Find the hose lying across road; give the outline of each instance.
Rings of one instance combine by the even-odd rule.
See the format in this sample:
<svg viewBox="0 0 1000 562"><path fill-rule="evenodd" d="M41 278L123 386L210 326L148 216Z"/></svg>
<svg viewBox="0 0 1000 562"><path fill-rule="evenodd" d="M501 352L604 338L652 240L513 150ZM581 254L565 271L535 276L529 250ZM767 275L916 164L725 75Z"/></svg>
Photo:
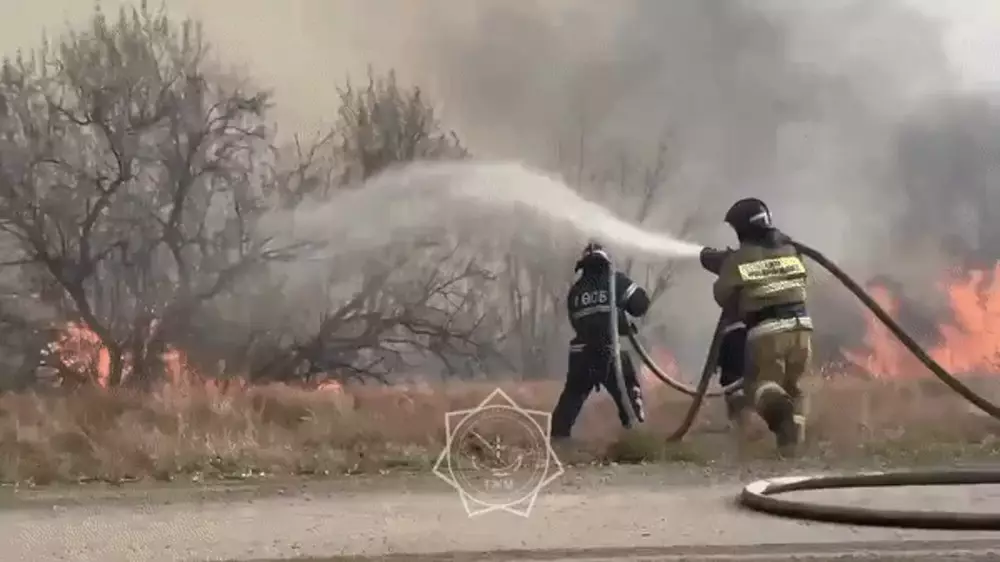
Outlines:
<svg viewBox="0 0 1000 562"><path fill-rule="evenodd" d="M777 498L779 494L796 491L870 487L905 486L1000 484L1000 470L975 470L941 469L943 470L879 472L845 475L772 478L751 483L744 488L739 498L741 505L755 511L797 519L849 524L927 529L968 530L1000 530L1000 513L982 513L910 510L885 510L811 503ZM942 367L857 283L835 264L815 249L798 242L792 242L799 252L830 272L874 314L929 370L949 387L994 419L1000 420L1000 408L974 392ZM692 389L662 372L634 336L628 336L643 361L662 382L694 398L683 422L668 439L672 441L682 439L689 429L706 396L721 396L729 389L708 393L709 382L715 371L721 338L721 317L716 329L697 389Z"/></svg>

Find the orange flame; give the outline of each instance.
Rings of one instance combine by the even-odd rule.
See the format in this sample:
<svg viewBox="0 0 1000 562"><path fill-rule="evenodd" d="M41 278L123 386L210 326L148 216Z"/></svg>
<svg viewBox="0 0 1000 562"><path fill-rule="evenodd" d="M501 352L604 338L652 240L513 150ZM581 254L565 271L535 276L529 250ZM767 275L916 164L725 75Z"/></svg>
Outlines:
<svg viewBox="0 0 1000 562"><path fill-rule="evenodd" d="M339 394L344 392L343 385L339 381L333 380L326 380L318 383L314 390L325 391Z"/></svg>
<svg viewBox="0 0 1000 562"><path fill-rule="evenodd" d="M655 347L649 351L650 356L656 364L667 376L678 378L680 373L680 368L674 356L663 348ZM645 386L652 383L657 380L655 375L648 366L642 364L639 371L640 382Z"/></svg>
<svg viewBox="0 0 1000 562"><path fill-rule="evenodd" d="M94 377L93 382L102 387L107 387L110 370L110 355L105 347L103 347L97 334L84 325L77 323L68 323L60 334L58 339L49 346L49 351L58 358L66 369L77 374L84 380Z"/></svg>
<svg viewBox="0 0 1000 562"><path fill-rule="evenodd" d="M107 348L103 346L98 335L83 324L70 323L65 326L58 339L49 346L49 351L58 357L64 367L75 374L82 380L88 380L103 388L108 388L111 368L110 354ZM193 367L183 351L171 348L160 355L165 374L165 385L173 392L188 393L196 389L216 393L224 392L230 388L247 388L246 379L220 379L204 376ZM323 380L314 385L315 390L338 393L344 392L342 383L334 380ZM126 380L131 372L131 354L125 354L122 381Z"/></svg>
<svg viewBox="0 0 1000 562"><path fill-rule="evenodd" d="M900 377L913 365L907 360L911 358L909 352L881 322L871 313L866 310L866 330L863 340L866 347L863 351L852 351L846 350L842 353L848 361L874 377ZM891 316L895 317L899 306L897 299L885 287L873 287L868 290L875 301Z"/></svg>
<svg viewBox="0 0 1000 562"><path fill-rule="evenodd" d="M948 371L962 373L1000 373L1000 262L990 272L975 270L941 285L947 297L952 319L938 327L937 343L929 348L929 354ZM844 351L845 358L874 377L900 377L926 374L927 370L913 356L872 314L866 314L865 349L860 351ZM898 310L898 301L886 288L876 287L870 290L873 298L894 318Z"/></svg>
<svg viewBox="0 0 1000 562"><path fill-rule="evenodd" d="M931 350L931 355L949 371L964 373L978 372L985 373L1000 373L1000 262L990 271L971 271L965 279L960 279L946 286L950 306L954 319L954 324L941 326L939 331L940 343Z"/></svg>

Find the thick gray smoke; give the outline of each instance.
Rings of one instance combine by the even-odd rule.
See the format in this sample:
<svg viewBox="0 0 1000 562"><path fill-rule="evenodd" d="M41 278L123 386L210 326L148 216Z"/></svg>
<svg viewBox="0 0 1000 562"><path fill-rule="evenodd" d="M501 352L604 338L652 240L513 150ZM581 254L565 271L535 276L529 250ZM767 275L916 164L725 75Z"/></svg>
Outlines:
<svg viewBox="0 0 1000 562"><path fill-rule="evenodd" d="M690 238L722 245L734 242L718 218L736 197L754 195L767 199L784 229L828 254L863 279L886 274L904 286L917 302L930 299L939 276L957 257L988 263L998 254L1000 190L993 189L1000 155L1000 113L989 92L962 92L968 80L947 47L968 46L954 30L975 27L981 37L997 36L998 10L990 0L815 0L467 0L446 3L405 0L302 0L277 3L262 0L170 1L200 17L225 58L245 63L247 71L275 84L279 118L288 127L317 129L334 108L333 82L371 62L380 70L395 67L404 81L422 85L441 106L441 116L481 158L511 158L546 167L579 157L581 136L592 167L620 152L648 156L665 130L670 135L672 197L658 206L674 220L700 205L708 222ZM697 361L715 311L707 293L708 275L691 268L656 309L675 337L691 344L689 361ZM849 311L842 318L829 315L822 321L842 333L857 332L859 319L838 292L824 309ZM977 63L981 70L991 65L986 49Z"/></svg>
<svg viewBox="0 0 1000 562"><path fill-rule="evenodd" d="M551 165L558 151L575 151L581 134L593 152L611 148L646 154L664 129L669 132L675 165L672 181L680 183L682 196L669 204L689 208L700 203L710 225L694 238L723 244L733 242L718 218L737 197L754 195L767 199L784 229L827 253L864 279L885 274L911 288L915 298L925 300L960 246L963 256L995 257L1000 229L992 218L1000 204L1000 190L991 190L1000 144L1000 114L984 95L958 92L959 77L945 50L945 25L903 2L759 0L709 2L702 0L629 0L605 2L479 0L457 4L446 14L435 8L407 8L407 64L443 103L444 116L478 152ZM673 316L685 318L670 334L690 343L696 359L715 310L707 297L707 275L693 271L681 281L685 295L659 306L666 322ZM843 332L858 331L860 315L827 318ZM397 2L369 1L373 14L386 15ZM831 310L843 310L844 294L824 298ZM704 306L692 308L687 289L704 293Z"/></svg>
<svg viewBox="0 0 1000 562"><path fill-rule="evenodd" d="M455 128L480 157L521 159L537 165L551 165L558 154L575 159L581 130L592 158L619 150L649 155L662 131L668 130L674 182L684 199L700 200L714 228L700 236L715 244L732 240L716 219L736 195L766 196L785 228L852 266L883 274L886 255L899 251L896 234L914 211L905 184L921 173L920 165L940 161L980 150L980 145L914 156L910 135L954 137L968 125L957 121L955 106L985 106L953 92L963 79L944 45L969 50L977 38L996 36L1000 11L991 0L936 1L932 0L828 0L805 2L794 0L622 0L611 2L569 0L468 0L447 6L404 0L291 0L283 4L262 0L171 0L168 7L202 19L219 55L277 90L276 115L284 132L319 129L334 115L337 85L348 73L357 79L367 63L398 70L403 81L424 86L441 107L445 124ZM93 7L68 0L42 0L3 29L5 50L35 44L38 26L47 24L50 33L62 31L63 17L83 18ZM962 66L990 67L992 59L985 44L981 57L963 57ZM965 177L934 180L951 190ZM101 0L110 12L130 0ZM923 216L948 216L924 207ZM672 207L691 205L686 201L669 201ZM935 230L919 229L933 241ZM990 125L977 123L988 138ZM921 252L922 263L937 259ZM855 250L863 238L864 256Z"/></svg>
<svg viewBox="0 0 1000 562"><path fill-rule="evenodd" d="M850 257L841 249L856 246L858 236L882 237L887 231L882 210L898 200L899 192L889 183L893 170L892 138L897 124L939 85L949 83L949 69L934 26L904 6L890 2L778 2L726 2L634 0L615 3L469 2L462 17L443 18L429 11L412 24L423 29L421 55L434 92L443 100L446 120L457 125L474 148L543 163L551 158L557 142L571 142L582 126L591 146L621 146L635 153L647 152L663 129L669 130L676 154L675 177L717 217L736 196L756 195L769 199L786 228L839 257Z"/></svg>

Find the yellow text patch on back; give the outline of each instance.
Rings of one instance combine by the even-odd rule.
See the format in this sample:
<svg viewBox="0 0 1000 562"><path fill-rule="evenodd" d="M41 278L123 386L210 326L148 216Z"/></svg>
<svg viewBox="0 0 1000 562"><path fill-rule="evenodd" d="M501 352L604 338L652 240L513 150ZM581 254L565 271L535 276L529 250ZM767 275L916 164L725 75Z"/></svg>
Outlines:
<svg viewBox="0 0 1000 562"><path fill-rule="evenodd" d="M786 256L788 257L772 258L739 265L739 272L743 281L761 281L779 278L784 278L805 275L806 271L804 265L799 257L795 256Z"/></svg>

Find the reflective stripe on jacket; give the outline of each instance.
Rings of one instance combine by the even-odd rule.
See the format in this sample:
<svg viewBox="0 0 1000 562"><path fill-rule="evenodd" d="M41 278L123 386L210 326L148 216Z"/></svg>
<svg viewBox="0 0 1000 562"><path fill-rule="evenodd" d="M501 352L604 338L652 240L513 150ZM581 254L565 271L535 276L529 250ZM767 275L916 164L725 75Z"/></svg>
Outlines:
<svg viewBox="0 0 1000 562"><path fill-rule="evenodd" d="M727 256L713 287L714 296L718 304L724 308L734 307L738 318L745 322L748 329L748 339L791 330L810 330L814 328L805 308L808 273L804 263L794 246L787 244L768 246L747 243L742 245Z"/></svg>

